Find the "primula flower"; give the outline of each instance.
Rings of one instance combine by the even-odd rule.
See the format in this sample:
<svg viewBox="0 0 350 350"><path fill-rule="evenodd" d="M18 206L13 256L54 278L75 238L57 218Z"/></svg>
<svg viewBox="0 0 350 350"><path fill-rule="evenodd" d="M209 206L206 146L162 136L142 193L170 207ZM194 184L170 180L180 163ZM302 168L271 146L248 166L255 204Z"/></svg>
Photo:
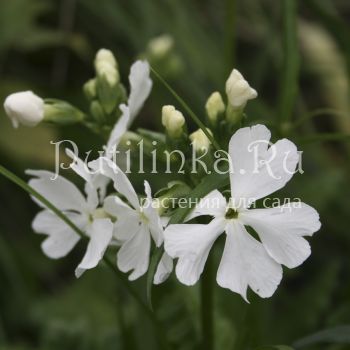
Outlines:
<svg viewBox="0 0 350 350"><path fill-rule="evenodd" d="M113 182L115 190L129 202L127 203L122 200L117 196L113 195L106 198L104 202L104 211L117 218L114 229L116 239L121 246L117 254L117 266L123 272L127 272L132 271L129 276L129 280L135 280L144 274L148 270L151 245L151 237L158 248L163 242L163 228L160 217L157 210L152 204L152 198L150 185L146 180L144 183L146 196L145 201L139 199L132 185L127 177L118 166L106 157L102 157L97 160L90 162L89 166L96 171L110 178Z"/></svg>
<svg viewBox="0 0 350 350"><path fill-rule="evenodd" d="M98 195L98 177L93 177L79 161L72 168L81 176L86 180L85 189L85 197L74 184L60 175L54 180L52 180L55 174L49 171L37 170L27 170L26 173L37 178L29 180L29 185L32 187L59 209L83 232L87 235L89 241L85 255L75 271L77 277L81 276L85 270L96 267L99 262L103 257L105 251L113 238L113 223L111 218L100 206L100 201ZM34 219L32 225L34 231L48 236L42 244L42 250L49 257L53 259L61 258L67 255L75 246L81 237L60 218L54 213L46 208L41 202L34 200L45 209L38 213Z"/></svg>
<svg viewBox="0 0 350 350"><path fill-rule="evenodd" d="M152 88L152 81L150 78L150 68L147 61L136 61L131 67L129 76L130 92L127 104L121 104L119 107L122 113L121 117L118 120L113 128L106 146L106 156L110 158L112 157L113 152L115 152L121 139L132 123L139 112L150 93Z"/></svg>
<svg viewBox="0 0 350 350"><path fill-rule="evenodd" d="M4 103L4 106L6 113L11 120L14 128L17 128L21 124L31 127L35 126L43 120L44 116L44 101L40 97L36 95L31 91L24 91L20 92L14 93L7 97Z"/></svg>
<svg viewBox="0 0 350 350"><path fill-rule="evenodd" d="M232 166L230 171L231 197L228 202L220 192L215 190L201 200L190 215L187 220L203 215L212 216L213 220L208 224L184 224L170 225L164 230L165 250L173 258L177 258L176 275L181 282L190 286L197 282L202 272L209 253L216 240L223 232L227 233L225 247L217 274L217 284L239 294L246 300L248 286L262 298L271 297L282 279L282 265L293 268L301 264L307 259L311 252L309 242L302 236L310 236L320 228L319 216L315 209L301 202L288 205L262 209L248 209L253 202L282 188L291 178L299 160L296 146L289 140L283 139L268 147L271 132L263 125L239 129L231 138L229 146L229 154ZM257 239L247 231L247 226L255 230L259 238Z"/></svg>

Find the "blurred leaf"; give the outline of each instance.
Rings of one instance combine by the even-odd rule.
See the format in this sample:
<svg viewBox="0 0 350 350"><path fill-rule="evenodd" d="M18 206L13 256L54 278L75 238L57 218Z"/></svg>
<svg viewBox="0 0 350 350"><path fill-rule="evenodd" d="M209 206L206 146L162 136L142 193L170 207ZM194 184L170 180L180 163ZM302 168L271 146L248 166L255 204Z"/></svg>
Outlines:
<svg viewBox="0 0 350 350"><path fill-rule="evenodd" d="M274 345L276 346L272 346L260 347L255 350L292 350L294 349L288 346L282 345Z"/></svg>
<svg viewBox="0 0 350 350"><path fill-rule="evenodd" d="M297 10L298 0L282 0L283 22L283 43L284 59L283 68L281 76L282 81L281 84L280 109L279 110L281 122L287 122L291 119L298 90L299 57L299 53L297 41Z"/></svg>
<svg viewBox="0 0 350 350"><path fill-rule="evenodd" d="M295 349L301 349L307 347L311 345L322 343L339 344L350 344L350 325L343 325L345 326L340 326L333 328L324 330L298 340L294 344Z"/></svg>

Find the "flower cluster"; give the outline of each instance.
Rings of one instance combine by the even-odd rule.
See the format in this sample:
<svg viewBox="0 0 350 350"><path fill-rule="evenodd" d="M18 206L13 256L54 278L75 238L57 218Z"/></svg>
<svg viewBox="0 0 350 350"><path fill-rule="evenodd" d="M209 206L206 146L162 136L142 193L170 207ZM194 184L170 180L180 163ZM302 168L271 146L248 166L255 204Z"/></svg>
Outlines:
<svg viewBox="0 0 350 350"><path fill-rule="evenodd" d="M164 282L171 273L175 260L177 280L186 285L193 285L199 280L213 245L219 236L225 232L226 241L216 278L219 285L239 294L247 301L248 286L262 298L271 297L282 279L282 265L292 269L303 263L312 252L306 238L320 229L319 216L315 209L303 203L290 207L256 208L257 201L283 188L290 179L299 162L297 146L285 138L271 145L271 132L263 125L238 128L238 122L244 121L244 109L248 101L257 97L257 93L235 68L226 82L226 104L220 92L213 92L206 102L207 126L189 133L184 114L171 105L164 106L161 111L164 134L142 130L132 135L128 130L151 91L150 67L146 61L138 61L132 65L129 77L130 91L128 95L121 82L116 59L110 51L103 49L97 53L95 61L96 76L83 86L88 103L88 112L83 112L63 101L42 99L31 92L16 93L7 97L4 107L16 128L19 124L34 126L41 122L62 123L81 123L106 138L105 150L98 158L87 164L67 149L68 156L72 158L71 167L85 182L83 193L69 180L44 170L28 170L29 185L54 205L83 233L82 237L44 205L35 199L42 209L33 221L33 231L46 236L41 248L48 257L56 259L66 256L82 238L88 242L85 253L75 272L77 277L98 265L109 249L116 251L116 264L119 270L129 274L129 280L138 279L148 271L152 252L156 249L163 253L153 278L155 285ZM186 172L153 195L149 181L144 180L144 191L139 195L121 166L110 157L125 140L133 137L151 146L143 151L151 151L153 143L172 153L179 149L188 154L189 149L202 156L209 167L213 160L213 140L221 140L218 144L228 150L229 189L219 186L199 200L193 208L187 208L185 220L173 222L178 208L174 199L188 196L194 186L201 183L208 174L190 174ZM154 42L154 50L163 52L167 48L168 42ZM202 205L213 202L216 206Z"/></svg>

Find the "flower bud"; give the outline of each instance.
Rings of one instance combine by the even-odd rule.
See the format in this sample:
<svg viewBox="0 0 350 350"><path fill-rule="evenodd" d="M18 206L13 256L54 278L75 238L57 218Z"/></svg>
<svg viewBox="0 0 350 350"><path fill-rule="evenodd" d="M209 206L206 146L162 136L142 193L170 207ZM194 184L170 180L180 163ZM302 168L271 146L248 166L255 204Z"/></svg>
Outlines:
<svg viewBox="0 0 350 350"><path fill-rule="evenodd" d="M120 79L117 62L112 52L105 49L100 49L96 55L95 62L95 66L96 72L99 77L103 77L111 87L115 86L118 83Z"/></svg>
<svg viewBox="0 0 350 350"><path fill-rule="evenodd" d="M83 121L85 117L84 113L77 108L70 104L64 101L53 99L46 99L44 107L44 121L54 123L60 125L68 125L76 123Z"/></svg>
<svg viewBox="0 0 350 350"><path fill-rule="evenodd" d="M88 100L94 100L92 99L96 98L96 79L91 79L85 83L83 87L83 89L84 93Z"/></svg>
<svg viewBox="0 0 350 350"><path fill-rule="evenodd" d="M90 107L90 112L93 117L98 123L102 124L106 122L105 114L101 105L97 100L95 100L91 102Z"/></svg>
<svg viewBox="0 0 350 350"><path fill-rule="evenodd" d="M189 137L192 143L193 147L196 152L204 152L208 150L211 144L211 143L207 136L203 131L202 129L198 129L198 130L192 133ZM208 129L207 129L210 134L212 134L210 130Z"/></svg>
<svg viewBox="0 0 350 350"><path fill-rule="evenodd" d="M160 59L164 58L167 54L169 54L172 49L174 44L174 40L173 39L170 35L165 34L160 36L159 36L150 40L148 44L148 48L153 57Z"/></svg>
<svg viewBox="0 0 350 350"><path fill-rule="evenodd" d="M24 91L11 94L6 99L4 103L4 108L8 117L12 120L13 127L17 128L21 124L31 127L35 126L43 120L44 116L44 102L41 98L36 95L31 91Z"/></svg>
<svg viewBox="0 0 350 350"><path fill-rule="evenodd" d="M216 124L219 115L225 112L225 105L222 98L220 93L218 92L213 92L208 99L205 106L208 117L212 124Z"/></svg>
<svg viewBox="0 0 350 350"><path fill-rule="evenodd" d="M242 110L245 106L248 100L253 99L257 97L257 93L254 89L250 87L248 83L237 69L233 69L226 83L226 93L230 104L232 108L238 110Z"/></svg>
<svg viewBox="0 0 350 350"><path fill-rule="evenodd" d="M95 60L95 65L97 65L102 62L106 63L116 68L117 70L118 66L117 62L115 58L115 57L111 51L106 49L101 49L97 52Z"/></svg>
<svg viewBox="0 0 350 350"><path fill-rule="evenodd" d="M162 107L162 123L166 130L168 134L171 138L178 138L182 135L185 124L185 119L183 115L180 111L176 110L174 106L168 105Z"/></svg>

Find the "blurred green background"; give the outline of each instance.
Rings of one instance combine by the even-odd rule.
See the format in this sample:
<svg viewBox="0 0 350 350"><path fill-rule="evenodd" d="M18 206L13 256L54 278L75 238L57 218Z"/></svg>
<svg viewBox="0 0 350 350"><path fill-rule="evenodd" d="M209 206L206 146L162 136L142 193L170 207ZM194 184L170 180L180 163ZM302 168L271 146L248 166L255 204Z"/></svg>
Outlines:
<svg viewBox="0 0 350 350"><path fill-rule="evenodd" d="M350 324L350 243L349 216L350 202L349 145L345 136L350 133L349 95L350 59L350 2L346 0L220 0L98 0L0 0L0 101L13 91L31 89L41 96L66 99L78 106L84 106L81 85L93 75L93 60L96 50L102 47L111 49L117 57L123 80L127 81L129 67L136 57L147 57L155 68L168 80L195 111L203 117L205 100L214 89L223 92L225 80L233 67L238 68L259 94L259 98L249 104L248 113L251 122L263 121L272 128L275 136L286 136L292 139L304 153L303 162L305 173L296 175L280 195L300 198L319 210L323 227L312 239L313 254L303 266L285 273L281 286L270 300L262 300L251 294L249 306L239 296L215 286L216 349L254 349L262 345L292 343L319 330ZM84 251L80 245L65 259L53 261L45 257L40 250L41 237L31 232L31 221L38 209L26 194L4 179L0 179L0 349L12 350L47 349L83 350L88 349L156 349L154 329L114 276L102 266L86 273L81 279L75 281L74 270ZM54 148L50 140L74 139L83 150L102 146L102 140L81 127L60 128L44 126L14 130L2 109L0 115L0 163L22 177L26 168L54 169ZM200 336L199 311L200 302L198 286L188 288L180 285L173 276L167 283L154 289L155 307L174 349L194 349ZM154 89L136 125L159 129L161 105L174 103L173 97L155 80ZM346 330L348 345L338 344L340 337L335 335L316 345L295 344L297 349L350 350L349 329ZM293 3L297 6L297 46L284 34L286 9ZM296 94L291 96L292 106L285 105L286 70L299 60ZM169 54L154 54L150 40L161 35L169 35L173 45ZM145 278L133 283L141 295L145 295ZM284 113L292 113L291 123L284 120Z"/></svg>

